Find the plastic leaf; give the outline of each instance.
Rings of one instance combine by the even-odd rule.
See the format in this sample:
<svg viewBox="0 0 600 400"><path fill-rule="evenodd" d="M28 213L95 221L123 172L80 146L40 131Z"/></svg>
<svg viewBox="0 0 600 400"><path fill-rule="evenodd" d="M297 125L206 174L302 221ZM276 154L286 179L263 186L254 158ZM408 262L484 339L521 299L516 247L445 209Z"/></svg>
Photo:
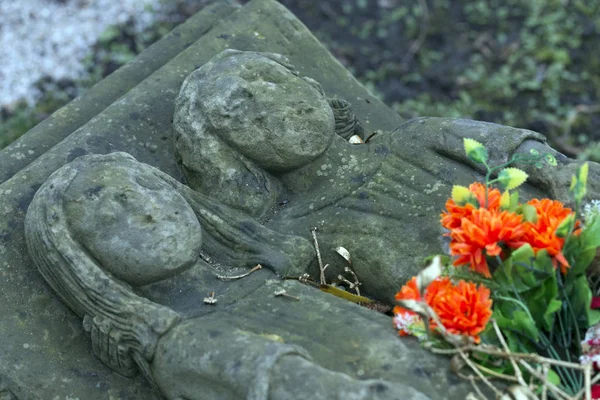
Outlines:
<svg viewBox="0 0 600 400"><path fill-rule="evenodd" d="M462 206L468 203L476 202L476 198L474 194L467 187L458 185L454 185L452 188L451 197L455 204Z"/></svg>
<svg viewBox="0 0 600 400"><path fill-rule="evenodd" d="M514 352L527 352L525 353L535 352L535 343L531 343L531 340L537 341L539 338L539 332L534 322L529 316L527 312L512 303L508 304L502 301L497 301L496 304L502 303L502 308L494 306L494 317L500 328L506 337L510 349Z"/></svg>
<svg viewBox="0 0 600 400"><path fill-rule="evenodd" d="M528 174L518 168L514 168L510 167L502 170L499 174L497 180L502 186L505 190L511 190L519 186L525 182L528 177Z"/></svg>
<svg viewBox="0 0 600 400"><path fill-rule="evenodd" d="M523 204L521 207L521 215L522 213L524 221L535 223L537 220L537 211L535 207L531 205L527 204Z"/></svg>
<svg viewBox="0 0 600 400"><path fill-rule="evenodd" d="M510 199L511 200L510 192L507 190L503 192L503 193L500 200L500 206L501 210L510 210L511 203Z"/></svg>
<svg viewBox="0 0 600 400"><path fill-rule="evenodd" d="M587 180L589 169L589 165L587 162L580 166L576 175L572 177L571 185L569 190L573 193L574 197L577 201L581 201L586 194L586 190Z"/></svg>
<svg viewBox="0 0 600 400"><path fill-rule="evenodd" d="M591 309L592 292L591 292L586 275L581 275L573 281L565 285L565 289L572 309L573 315L577 316L577 324L580 329L587 329L589 326L589 321L597 318L596 310Z"/></svg>
<svg viewBox="0 0 600 400"><path fill-rule="evenodd" d="M544 159L547 164L551 166L557 166L558 164L556 159L553 155L548 153L549 154L545 154Z"/></svg>
<svg viewBox="0 0 600 400"><path fill-rule="evenodd" d="M473 139L468 138L464 138L463 141L464 148L467 155L470 159L478 163L484 163L488 160L488 155L487 151L483 145L479 142Z"/></svg>
<svg viewBox="0 0 600 400"><path fill-rule="evenodd" d="M588 312L588 325L591 326L595 325L600 322L600 310L592 309L591 308Z"/></svg>
<svg viewBox="0 0 600 400"><path fill-rule="evenodd" d="M579 168L578 173L578 180L582 183L583 187L587 185L587 180L589 169L589 163L586 162Z"/></svg>
<svg viewBox="0 0 600 400"><path fill-rule="evenodd" d="M568 236L574 225L574 216L575 215L571 214L566 217L563 220L556 229L555 234L557 237L564 238Z"/></svg>
<svg viewBox="0 0 600 400"><path fill-rule="evenodd" d="M548 372L546 378L549 382L554 384L556 386L560 386L561 382L559 375L553 370L552 369L548 369Z"/></svg>

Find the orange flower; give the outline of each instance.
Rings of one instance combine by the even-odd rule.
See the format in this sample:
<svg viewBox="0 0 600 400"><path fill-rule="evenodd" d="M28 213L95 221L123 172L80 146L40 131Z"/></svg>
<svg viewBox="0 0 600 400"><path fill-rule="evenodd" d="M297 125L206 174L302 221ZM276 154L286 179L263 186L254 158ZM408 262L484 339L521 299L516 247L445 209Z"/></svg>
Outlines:
<svg viewBox="0 0 600 400"><path fill-rule="evenodd" d="M472 336L477 344L480 340L478 334L484 330L492 314L492 302L489 289L482 285L478 287L472 283L461 280L455 286L448 277L436 278L427 288L423 299L438 315L442 324L450 333ZM419 316L397 305L394 309L395 315L393 321L401 336L413 334L419 329L424 330L424 325ZM396 294L396 300L423 300L417 290L415 276ZM431 328L434 329L438 326L433 321L429 321Z"/></svg>
<svg viewBox="0 0 600 400"><path fill-rule="evenodd" d="M555 233L559 225L568 215L572 214L572 210L566 207L559 201L547 199L533 199L527 203L535 207L537 214L537 220L535 223L529 222L525 222L526 231L523 240L531 245L535 253L541 250L546 250L552 258L552 262L555 268L560 264L562 273L566 273L569 264L562 252L564 242L564 238L557 237ZM579 228L574 233L579 235ZM578 220L575 227L580 225Z"/></svg>
<svg viewBox="0 0 600 400"><path fill-rule="evenodd" d="M453 285L448 278L444 278L431 293L427 290L426 301L439 317L442 324L450 334L467 335L472 337L476 344L480 342L479 334L484 330L492 314L492 301L490 298L490 290L486 287L482 285L478 287L472 282L459 281L457 285ZM436 328L435 322L431 321L431 327Z"/></svg>
<svg viewBox="0 0 600 400"><path fill-rule="evenodd" d="M399 292L395 296L395 300L415 300L420 301L422 298L419 293L417 286L416 280L416 276L415 276L403 286ZM399 306L395 306L393 312L397 314L406 312L414 314L415 313L411 311Z"/></svg>
<svg viewBox="0 0 600 400"><path fill-rule="evenodd" d="M460 227L462 219L470 217L475 208L472 204L467 204L464 206L457 205L452 199L448 199L445 206L447 211L441 214L441 223L444 228L451 230ZM474 194L479 204L480 209L485 207L485 185L478 183L474 183L469 186L469 190ZM497 189L490 189L488 192L488 205L487 209L492 210L498 210L500 206L501 192Z"/></svg>
<svg viewBox="0 0 600 400"><path fill-rule="evenodd" d="M440 292L444 291L447 287L453 285L451 280L447 277L438 277L427 287L425 295L425 302L430 306L434 303L436 298Z"/></svg>
<svg viewBox="0 0 600 400"><path fill-rule="evenodd" d="M489 278L491 276L485 255L503 257L501 243L511 248L516 248L523 244L522 237L525 231L521 216L507 211L491 210L480 208L473 211L470 217L462 218L460 227L451 230L450 235L451 239L450 248L450 254L459 257L454 261L454 265L460 265L469 264L471 269Z"/></svg>
<svg viewBox="0 0 600 400"><path fill-rule="evenodd" d="M420 319L417 314L400 306L395 306L393 310L395 316L393 320L395 326L398 330L400 336L406 336L411 334L410 326L416 323ZM396 300L415 300L419 301L422 300L417 287L416 276L415 276L403 286L399 292L395 296Z"/></svg>

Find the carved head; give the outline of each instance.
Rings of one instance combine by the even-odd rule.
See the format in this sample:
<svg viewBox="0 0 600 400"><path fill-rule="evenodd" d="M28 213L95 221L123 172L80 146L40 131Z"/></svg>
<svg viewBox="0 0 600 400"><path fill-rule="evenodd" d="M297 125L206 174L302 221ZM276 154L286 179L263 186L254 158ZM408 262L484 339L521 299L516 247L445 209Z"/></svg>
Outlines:
<svg viewBox="0 0 600 400"><path fill-rule="evenodd" d="M308 163L324 153L331 143L335 134L335 123L333 113L319 84L312 79L300 77L284 56L271 53L243 52L234 50L226 50L189 75L182 87L176 105L174 124L178 135L176 146L185 164L194 164L194 153L203 146L211 146L211 136L218 138L265 170L272 172L293 170Z"/></svg>
<svg viewBox="0 0 600 400"><path fill-rule="evenodd" d="M101 163L85 160L90 167L80 168L62 195L63 204L70 231L80 243L109 273L133 286L140 286L163 280L193 265L197 260L201 245L201 227L193 210L185 199L170 185L142 164L127 156L116 156L121 162L108 162L109 155Z"/></svg>
<svg viewBox="0 0 600 400"><path fill-rule="evenodd" d="M136 294L132 287L144 285L171 277L196 263L204 239L218 260L232 266L246 266L260 263L285 272L287 268L307 265L313 257L310 244L307 240L273 232L239 212L222 205L203 194L195 192L159 170L137 161L126 153L82 156L53 173L37 192L30 205L25 220L25 236L29 253L43 277L62 300L83 319L85 329L91 334L94 353L111 368L127 376L134 375L139 367L143 371L149 371L143 366L152 359L158 338L179 321L179 315L171 309ZM206 234L202 238L201 225Z"/></svg>
<svg viewBox="0 0 600 400"><path fill-rule="evenodd" d="M166 175L124 153L114 153L109 155L83 156L53 173L37 192L30 205L25 220L25 233L28 250L43 277L70 308L84 319L84 328L91 333L94 352L103 362L116 371L128 376L135 375L139 366L151 361L158 338L177 322L180 317L174 311L135 294L130 286L152 281L175 273L190 262L194 249L181 249L182 255L170 256L148 250L146 241L160 249L165 247L159 244L161 237L169 241L170 234L185 241L181 235L192 235L200 239L199 224L181 222L188 212L184 207L179 210L181 216L174 214L175 208L166 203L162 212L151 208L163 200L180 201L164 183ZM164 231L153 231L148 226L150 219L172 226ZM175 228L184 230L180 236ZM149 251L145 256L141 250ZM146 246L139 250L136 246Z"/></svg>

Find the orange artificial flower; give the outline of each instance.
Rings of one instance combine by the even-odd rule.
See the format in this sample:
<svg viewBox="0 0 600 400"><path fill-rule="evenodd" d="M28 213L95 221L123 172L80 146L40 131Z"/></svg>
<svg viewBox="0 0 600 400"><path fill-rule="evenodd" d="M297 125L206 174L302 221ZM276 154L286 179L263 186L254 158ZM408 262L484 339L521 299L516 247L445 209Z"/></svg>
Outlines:
<svg viewBox="0 0 600 400"><path fill-rule="evenodd" d="M450 254L458 257L454 262L455 266L469 264L471 269L487 277L491 277L486 256L503 256L501 243L510 248L517 248L523 244L522 237L525 233L525 229L521 216L508 211L491 210L480 208L473 211L470 217L462 218L460 227L451 230Z"/></svg>
<svg viewBox="0 0 600 400"><path fill-rule="evenodd" d="M474 210L477 209L471 204L467 204L463 206L459 206L452 199L448 199L445 206L447 211L441 214L441 223L444 228L451 230L460 227L462 218L469 218ZM470 185L469 189L475 196L479 204L479 208L485 208L485 185L477 182ZM500 207L501 192L497 189L490 189L488 192L488 210L498 210Z"/></svg>
<svg viewBox="0 0 600 400"><path fill-rule="evenodd" d="M393 320L395 326L398 330L400 336L406 336L411 334L410 325L415 323L419 318L417 314L412 311L396 305L393 310L395 316ZM422 298L417 287L416 276L415 276L403 286L399 292L395 296L396 300L415 300L420 301Z"/></svg>
<svg viewBox="0 0 600 400"><path fill-rule="evenodd" d="M490 298L490 290L481 284L478 288L474 283L460 280L457 285L452 284L449 278L442 278L437 286L432 288L432 292L430 294L429 287L426 295L426 301L439 317L442 324L449 333L460 335L467 335L473 338L476 344L480 342L479 334L484 330L492 314L492 301ZM435 322L431 321L431 327L436 328Z"/></svg>
<svg viewBox="0 0 600 400"><path fill-rule="evenodd" d="M571 209L564 206L560 201L547 199L534 199L526 203L535 207L537 214L537 221L533 223L529 222L525 222L526 231L523 240L531 245L535 253L541 250L546 250L552 258L552 262L555 268L560 264L562 273L566 273L569 264L562 252L564 242L564 238L557 237L555 233L561 222L568 216L573 213ZM574 234L579 234L579 221L576 221L576 229Z"/></svg>
<svg viewBox="0 0 600 400"><path fill-rule="evenodd" d="M416 280L416 276L415 276L403 286L399 292L395 296L395 300L415 300L420 301L422 298L419 293L417 286ZM406 312L414 314L415 313L411 311L399 306L395 306L393 312L397 314Z"/></svg>
<svg viewBox="0 0 600 400"><path fill-rule="evenodd" d="M492 314L492 302L489 289L482 285L478 287L473 283L461 280L455 286L449 277L441 277L436 279L427 287L424 300L438 315L442 324L449 333L472 336L477 344L480 340L478 335L484 330ZM415 333L414 328L419 326L422 330L424 326L419 316L397 305L394 309L394 325L399 331L400 337ZM396 295L396 300L422 300L423 298L419 295L416 284L416 277L413 277ZM434 321L429 321L431 328L435 330L437 326Z"/></svg>

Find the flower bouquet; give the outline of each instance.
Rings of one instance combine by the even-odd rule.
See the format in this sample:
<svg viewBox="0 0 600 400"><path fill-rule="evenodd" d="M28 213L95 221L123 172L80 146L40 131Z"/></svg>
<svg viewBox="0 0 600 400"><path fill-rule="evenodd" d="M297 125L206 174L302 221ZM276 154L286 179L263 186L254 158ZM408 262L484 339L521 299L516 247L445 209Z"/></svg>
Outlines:
<svg viewBox="0 0 600 400"><path fill-rule="evenodd" d="M536 199L521 203L516 188L526 181L528 176L523 170L508 166L514 163L555 166L557 160L550 154L540 154L534 150L527 154L516 154L506 163L496 166L488 166L488 153L483 145L472 139L464 139L465 152L471 160L484 166L487 172L483 183L473 183L468 187L454 186L441 217L441 224L449 241L449 255L431 257L429 266L406 284L396 295L398 304L394 309L394 324L401 335L415 335L432 351L453 355L451 366L462 377L471 380L478 396L485 397L479 386L484 383L498 398L548 399L591 399L600 375L594 376L594 362L600 364L600 324L600 310L594 310L593 298L594 280L588 275L600 245L600 216L594 205L585 208L581 205L586 192L588 164L583 164L573 178L570 189L574 202L573 210L556 200ZM508 389L501 389L492 382L499 379L507 382Z"/></svg>

